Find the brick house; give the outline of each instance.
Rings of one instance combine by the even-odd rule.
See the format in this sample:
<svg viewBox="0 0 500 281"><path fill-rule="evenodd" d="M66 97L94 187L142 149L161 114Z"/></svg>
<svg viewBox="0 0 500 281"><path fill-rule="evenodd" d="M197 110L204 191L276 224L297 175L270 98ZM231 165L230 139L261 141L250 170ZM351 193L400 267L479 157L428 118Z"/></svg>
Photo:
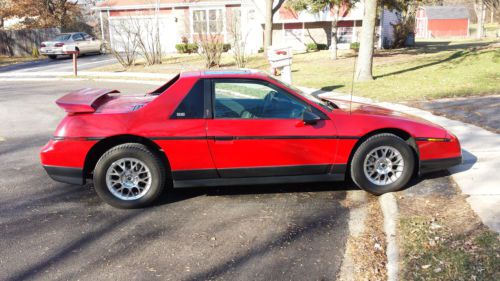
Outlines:
<svg viewBox="0 0 500 281"><path fill-rule="evenodd" d="M99 2L95 9L99 11L102 35L112 46L116 47L120 44L117 32L119 26L130 22L148 27L158 18L162 47L164 53L175 52L175 45L186 39L190 42L196 42L202 33L218 34L224 42L230 43L233 30L232 26L235 18L241 24L239 30L242 37L246 39L246 52L255 54L263 45L265 10L265 1L248 0L105 0ZM306 11L298 13L287 8L285 3L274 16L273 37L273 44L279 45L284 44L292 46L296 50L302 50L309 43L331 44L331 25L333 13L328 7L323 12L313 14ZM339 48L349 48L350 42L357 42L361 29L363 10L363 0L350 10L343 8L338 23ZM377 34L390 39L392 33L382 29L393 27L387 22L377 27ZM392 12L384 11L381 20L398 18L384 15L396 15ZM379 47L386 40L379 36Z"/></svg>

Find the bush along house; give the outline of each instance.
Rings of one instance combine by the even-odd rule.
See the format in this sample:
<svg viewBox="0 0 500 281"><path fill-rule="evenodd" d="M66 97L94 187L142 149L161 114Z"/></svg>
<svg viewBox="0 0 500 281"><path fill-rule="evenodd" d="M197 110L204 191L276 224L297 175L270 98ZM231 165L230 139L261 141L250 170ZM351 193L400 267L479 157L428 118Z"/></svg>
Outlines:
<svg viewBox="0 0 500 281"><path fill-rule="evenodd" d="M95 8L98 12L100 19L102 37L109 42L112 48L119 51L133 44L132 33L139 34L144 42L152 42L154 31L158 27L159 39L163 53L171 53L187 49L189 53L192 49L189 44L196 43L208 36L213 37L228 44L233 44L234 35L238 34L244 44L246 53L257 53L263 46L265 11L265 1L245 0L105 0L99 2ZM290 9L285 3L273 16L273 45L283 45L290 46L295 50L304 50L312 44L320 48L328 48L332 40L332 28L333 10L327 6L321 13L297 12ZM350 9L342 7L337 21L338 31L338 49L348 49L350 44L358 41L361 30L363 11L363 0ZM397 23L398 19L397 13L385 10L379 15L377 31L377 45L381 47L392 40L392 23ZM182 47L176 45L181 43L189 43Z"/></svg>

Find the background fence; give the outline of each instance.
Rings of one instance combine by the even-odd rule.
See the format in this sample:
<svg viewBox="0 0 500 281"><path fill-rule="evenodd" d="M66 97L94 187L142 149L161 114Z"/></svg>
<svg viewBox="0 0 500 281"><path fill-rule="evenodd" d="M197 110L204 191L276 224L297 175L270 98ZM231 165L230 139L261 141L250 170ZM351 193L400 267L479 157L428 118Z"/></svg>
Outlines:
<svg viewBox="0 0 500 281"><path fill-rule="evenodd" d="M32 54L33 47L39 48L41 42L48 40L59 34L60 30L57 28L49 28L45 29L36 29L14 30L8 30L0 31L0 55L13 56L23 56Z"/></svg>

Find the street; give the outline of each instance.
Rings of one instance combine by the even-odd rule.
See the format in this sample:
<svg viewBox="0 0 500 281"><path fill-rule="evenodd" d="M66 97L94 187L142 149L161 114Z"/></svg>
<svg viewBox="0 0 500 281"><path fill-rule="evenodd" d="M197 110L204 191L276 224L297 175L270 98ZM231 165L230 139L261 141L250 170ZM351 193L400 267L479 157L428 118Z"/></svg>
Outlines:
<svg viewBox="0 0 500 281"><path fill-rule="evenodd" d="M53 102L66 92L84 87L118 88L125 94L146 92L150 87L138 84L124 84L82 81L74 82L59 82L1 82L0 87L0 158L2 173L0 180L0 280L104 280L192 280L201 279L254 280L334 280L338 273L344 253L348 230L349 209L342 204L348 190L354 189L350 183L235 187L207 189L199 188L168 191L156 206L140 210L118 210L100 201L90 183L83 187L55 182L48 177L39 163L38 152L42 145L46 142L65 113Z"/></svg>
<svg viewBox="0 0 500 281"><path fill-rule="evenodd" d="M73 72L72 59L68 56L59 56L58 60L53 60L46 58L36 61L16 64L0 67L0 73L31 73L29 74L48 72ZM87 54L89 55L83 55L78 58L78 70L81 71L118 62L111 54L99 55Z"/></svg>

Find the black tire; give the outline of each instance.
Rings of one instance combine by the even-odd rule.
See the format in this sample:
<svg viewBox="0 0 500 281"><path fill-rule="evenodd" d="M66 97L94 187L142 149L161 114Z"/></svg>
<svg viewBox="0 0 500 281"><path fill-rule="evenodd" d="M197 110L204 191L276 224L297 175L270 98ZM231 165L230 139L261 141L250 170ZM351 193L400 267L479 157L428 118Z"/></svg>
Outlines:
<svg viewBox="0 0 500 281"><path fill-rule="evenodd" d="M94 170L93 179L95 189L100 198L107 203L115 207L124 209L139 208L150 205L160 196L164 189L166 178L166 173L164 165L158 156L152 152L144 145L135 143L126 143L114 147L103 154L97 163ZM108 187L106 181L106 174L111 165L116 161L126 158L134 158L139 160L145 164L149 170L151 175L151 184L148 190L139 199L127 200L121 199L113 194Z"/></svg>
<svg viewBox="0 0 500 281"><path fill-rule="evenodd" d="M351 162L351 176L355 184L362 189L375 195L380 195L389 192L397 191L405 186L412 177L415 167L415 158L412 149L404 140L393 134L384 133L372 136L365 141L359 146L354 155ZM394 182L386 184L377 184L371 181L365 173L365 161L369 153L382 146L390 147L397 150L400 154L404 162L403 170L400 176Z"/></svg>
<svg viewBox="0 0 500 281"><path fill-rule="evenodd" d="M53 60L56 60L57 59L57 55L48 55L48 59L49 58Z"/></svg>

